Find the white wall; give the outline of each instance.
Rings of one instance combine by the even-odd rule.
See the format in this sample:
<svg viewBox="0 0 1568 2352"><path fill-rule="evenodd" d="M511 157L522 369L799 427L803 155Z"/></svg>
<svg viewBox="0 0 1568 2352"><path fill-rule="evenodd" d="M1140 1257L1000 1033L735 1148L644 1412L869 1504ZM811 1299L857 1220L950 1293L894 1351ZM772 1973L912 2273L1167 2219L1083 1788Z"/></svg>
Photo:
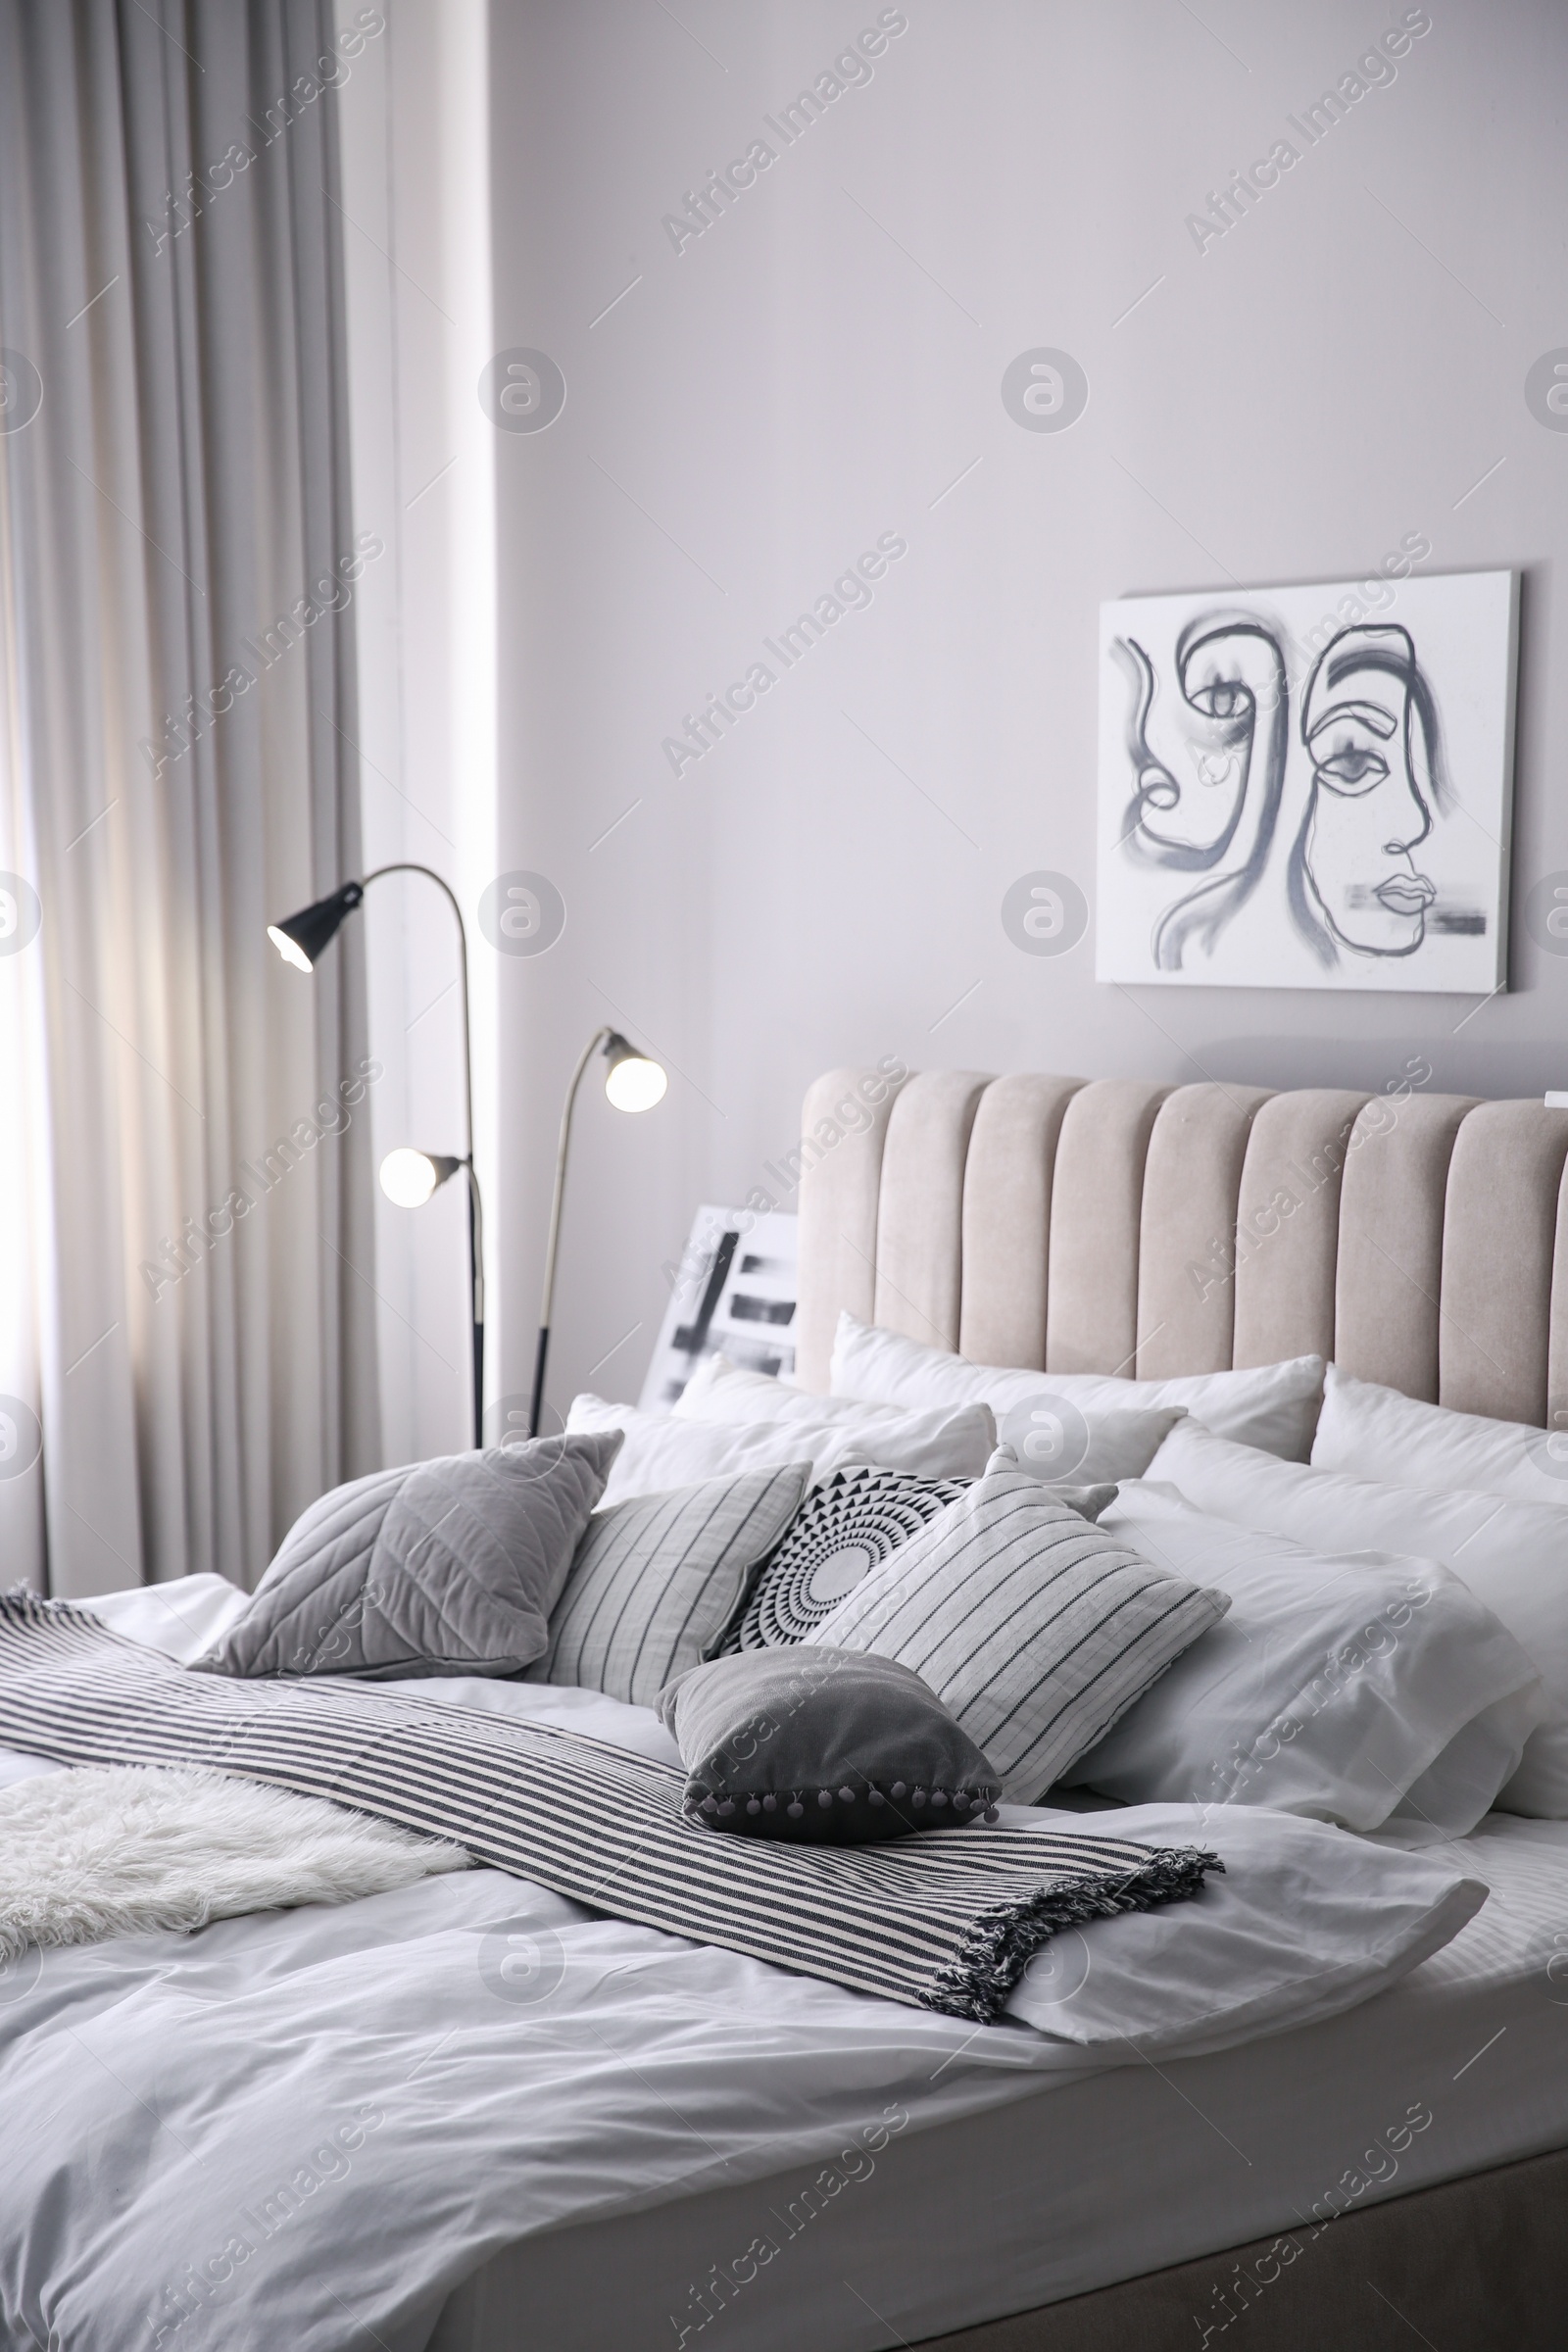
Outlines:
<svg viewBox="0 0 1568 2352"><path fill-rule="evenodd" d="M566 407L545 432L494 434L500 611L498 870L542 869L565 897L565 934L540 957L493 957L500 1028L499 1262L512 1332L500 1384L523 1391L559 1096L587 1031L612 1018L671 1065L666 1104L635 1123L585 1101L564 1242L553 1390L634 1395L693 1203L744 1195L795 1135L803 1087L819 1068L895 1053L920 1065L1378 1084L1421 1051L1441 1087L1502 1095L1568 1083L1564 968L1515 927L1510 995L1494 1000L1097 986L1091 936L1059 959L1019 954L999 921L1006 886L1035 867L1065 869L1093 900L1097 604L1120 592L1345 578L1419 533L1431 571L1515 564L1525 571L1513 893L1568 861L1560 762L1568 674L1551 560L1564 535L1568 442L1526 409L1526 369L1568 336L1561 267L1568 16L1545 0L1432 5L1429 31L1230 233L1198 251L1185 219L1404 14L1342 0L1064 5L1053 0L909 0L906 32L706 234L677 253L660 222L880 13L848 0L494 0L490 29L496 346L541 348L565 373ZM661 741L885 531L908 541L866 610L849 615L701 761L673 775ZM1088 411L1063 433L1021 430L999 396L1006 364L1030 346L1064 347L1088 371Z"/></svg>

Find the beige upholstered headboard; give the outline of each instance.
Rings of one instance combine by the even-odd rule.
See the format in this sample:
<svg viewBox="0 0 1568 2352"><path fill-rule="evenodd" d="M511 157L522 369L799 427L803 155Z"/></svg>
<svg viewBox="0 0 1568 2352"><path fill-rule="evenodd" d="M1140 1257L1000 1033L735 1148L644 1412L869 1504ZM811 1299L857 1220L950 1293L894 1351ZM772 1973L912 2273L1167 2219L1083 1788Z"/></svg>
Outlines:
<svg viewBox="0 0 1568 2352"><path fill-rule="evenodd" d="M806 1097L797 1378L823 1391L839 1309L983 1362L1152 1378L1256 1364L1317 1350L1353 1374L1457 1408L1547 1426L1568 1427L1568 1113L1532 1101L1491 1102L1428 1094L1406 1081L1396 1092L1299 1091L945 1071L911 1075L894 1092L872 1072L840 1069L818 1080Z"/></svg>

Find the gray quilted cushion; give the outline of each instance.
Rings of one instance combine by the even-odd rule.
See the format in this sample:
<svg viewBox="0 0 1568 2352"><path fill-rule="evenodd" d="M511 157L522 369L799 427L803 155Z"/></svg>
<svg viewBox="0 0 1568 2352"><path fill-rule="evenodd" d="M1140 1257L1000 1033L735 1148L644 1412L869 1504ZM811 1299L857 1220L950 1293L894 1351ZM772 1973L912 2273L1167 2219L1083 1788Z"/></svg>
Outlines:
<svg viewBox="0 0 1568 2352"><path fill-rule="evenodd" d="M244 1615L214 1649L196 1662L198 1669L240 1676L350 1675L368 1679L457 1673L501 1676L519 1672L548 1647L550 1615L621 1442L620 1432L550 1438L374 1473L330 1492L301 1515L273 1559Z"/></svg>

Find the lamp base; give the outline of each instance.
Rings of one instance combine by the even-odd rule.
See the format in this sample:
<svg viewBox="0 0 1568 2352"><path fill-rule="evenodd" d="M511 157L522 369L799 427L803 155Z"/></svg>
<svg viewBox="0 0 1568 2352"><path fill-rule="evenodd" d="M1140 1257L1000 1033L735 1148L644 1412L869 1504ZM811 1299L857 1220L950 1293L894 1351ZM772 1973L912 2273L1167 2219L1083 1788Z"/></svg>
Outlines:
<svg viewBox="0 0 1568 2352"><path fill-rule="evenodd" d="M550 1331L549 1326L542 1326L538 1335L534 1380L530 1410L529 1433L531 1438L538 1437L543 1408L546 1368Z"/></svg>

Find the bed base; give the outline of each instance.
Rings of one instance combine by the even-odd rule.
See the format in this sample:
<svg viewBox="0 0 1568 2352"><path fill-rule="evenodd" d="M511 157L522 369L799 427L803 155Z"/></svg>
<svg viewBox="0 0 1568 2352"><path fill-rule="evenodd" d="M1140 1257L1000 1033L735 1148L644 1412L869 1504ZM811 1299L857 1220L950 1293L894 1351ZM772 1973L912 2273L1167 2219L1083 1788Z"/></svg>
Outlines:
<svg viewBox="0 0 1568 2352"><path fill-rule="evenodd" d="M1346 2216L1325 2228L1262 2239L1025 2313L922 2342L927 2352L1413 2352L1420 2343L1451 2352L1560 2352L1568 2331L1563 2267L1568 2241L1568 2153L1565 2148L1420 2190Z"/></svg>
<svg viewBox="0 0 1568 2352"><path fill-rule="evenodd" d="M1321 2227L1305 2226L918 2343L918 2352L1558 2352L1565 2342L1563 2256L1568 2244L1568 2149L1559 2149L1385 2200ZM638 2284L614 2323L616 2346L668 2344L670 2289L659 2253L662 2207L631 2218L561 2232L554 2248L524 2239L480 2268L448 2299L426 2352L535 2352L555 2340L553 2317L572 2310L577 2265L611 2265ZM718 2191L714 2243L735 2238L737 2218L751 2214L751 2190ZM573 2345L610 2345L610 2335L585 2328L577 2311L564 2330ZM725 2340L716 2328L712 2338L693 2332L687 2351ZM952 2246L955 2267L964 2262L961 2231ZM910 2342L890 2326L882 2342Z"/></svg>

